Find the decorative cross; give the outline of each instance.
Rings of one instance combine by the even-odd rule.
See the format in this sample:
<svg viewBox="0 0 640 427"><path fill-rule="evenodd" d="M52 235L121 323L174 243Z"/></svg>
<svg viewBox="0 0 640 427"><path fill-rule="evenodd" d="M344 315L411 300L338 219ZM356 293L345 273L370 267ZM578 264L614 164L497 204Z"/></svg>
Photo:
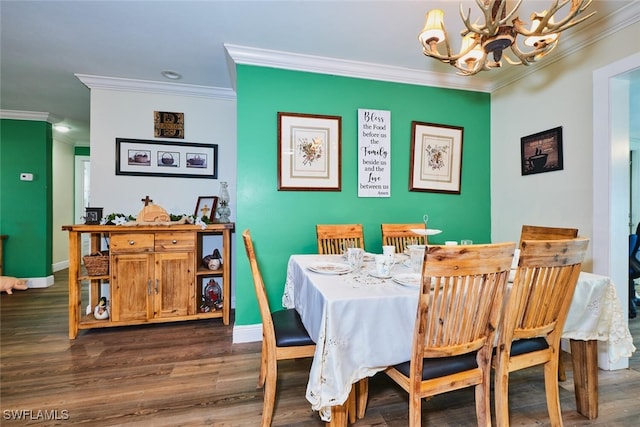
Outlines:
<svg viewBox="0 0 640 427"><path fill-rule="evenodd" d="M153 200L149 198L148 194L144 199L141 199L141 201L145 203L145 206L148 206L150 202L153 202Z"/></svg>
<svg viewBox="0 0 640 427"><path fill-rule="evenodd" d="M211 210L206 203L200 210L202 212L202 216L205 217L207 216L209 211L211 211Z"/></svg>

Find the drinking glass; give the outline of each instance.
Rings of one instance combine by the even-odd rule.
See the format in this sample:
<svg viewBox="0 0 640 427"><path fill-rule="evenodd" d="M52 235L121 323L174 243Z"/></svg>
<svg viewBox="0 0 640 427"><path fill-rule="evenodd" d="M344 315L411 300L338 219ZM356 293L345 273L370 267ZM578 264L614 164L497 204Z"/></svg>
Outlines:
<svg viewBox="0 0 640 427"><path fill-rule="evenodd" d="M364 255L364 250L361 248L351 247L347 249L347 259L349 264L351 268L354 273L359 274L362 266Z"/></svg>
<svg viewBox="0 0 640 427"><path fill-rule="evenodd" d="M462 239L464 240L461 240L460 244L463 245L473 245L473 240L466 239Z"/></svg>
<svg viewBox="0 0 640 427"><path fill-rule="evenodd" d="M422 273L422 268L424 257L424 249L410 249L410 261L413 272L420 274Z"/></svg>

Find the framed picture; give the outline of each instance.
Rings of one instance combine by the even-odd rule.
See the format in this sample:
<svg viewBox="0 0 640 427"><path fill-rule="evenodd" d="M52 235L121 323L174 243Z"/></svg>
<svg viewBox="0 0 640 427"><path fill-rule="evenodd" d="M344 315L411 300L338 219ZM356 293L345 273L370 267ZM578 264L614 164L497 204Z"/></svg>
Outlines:
<svg viewBox="0 0 640 427"><path fill-rule="evenodd" d="M142 140L121 138L116 138L116 175L153 176L170 176L186 178L217 178L217 144L209 144Z"/></svg>
<svg viewBox="0 0 640 427"><path fill-rule="evenodd" d="M194 217L205 217L212 221L215 219L215 212L217 207L218 201L218 196L200 196L197 201L194 213Z"/></svg>
<svg viewBox="0 0 640 427"><path fill-rule="evenodd" d="M521 138L521 172L523 176L533 174L559 170L563 170L562 133L562 127L558 127L527 136Z"/></svg>
<svg viewBox="0 0 640 427"><path fill-rule="evenodd" d="M341 116L316 115L278 112L278 191L341 191Z"/></svg>
<svg viewBox="0 0 640 427"><path fill-rule="evenodd" d="M412 135L410 159L409 191L415 191L460 194L461 190L461 174L462 158L463 128L461 127L412 121Z"/></svg>
<svg viewBox="0 0 640 427"><path fill-rule="evenodd" d="M85 224L96 225L100 224L102 218L103 212L103 207L85 207Z"/></svg>

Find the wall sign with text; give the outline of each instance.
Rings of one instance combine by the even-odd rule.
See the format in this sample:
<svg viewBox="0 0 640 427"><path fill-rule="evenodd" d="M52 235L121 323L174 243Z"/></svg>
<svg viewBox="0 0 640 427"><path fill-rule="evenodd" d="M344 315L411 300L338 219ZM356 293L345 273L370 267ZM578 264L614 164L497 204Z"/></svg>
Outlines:
<svg viewBox="0 0 640 427"><path fill-rule="evenodd" d="M390 182L391 163L390 136L390 111L379 110L359 109L358 114L358 197L390 197L391 193Z"/></svg>

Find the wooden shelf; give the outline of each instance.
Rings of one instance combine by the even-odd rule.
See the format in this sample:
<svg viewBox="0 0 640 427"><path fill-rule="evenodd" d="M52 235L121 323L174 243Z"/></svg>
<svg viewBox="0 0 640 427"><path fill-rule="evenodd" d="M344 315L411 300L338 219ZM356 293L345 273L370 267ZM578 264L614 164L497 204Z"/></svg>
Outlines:
<svg viewBox="0 0 640 427"><path fill-rule="evenodd" d="M226 326L230 321L231 283L231 236L235 223L214 223L203 229L196 225L140 226L131 227L106 225L68 225L61 228L69 233L69 339L77 338L78 330L180 321L221 318ZM81 249L82 234L89 234L92 252L99 250L103 237L110 240L110 272L106 275L94 276L88 275L82 264ZM219 235L222 241L221 254L224 263L218 270L210 270L201 265L204 236ZM200 312L203 294L202 278L215 278L221 285L223 299L221 308L210 312ZM92 314L84 314L87 306L96 307L101 289L104 285L109 286L110 302L110 319L96 320ZM90 301L82 301L82 289L87 285L90 291Z"/></svg>

